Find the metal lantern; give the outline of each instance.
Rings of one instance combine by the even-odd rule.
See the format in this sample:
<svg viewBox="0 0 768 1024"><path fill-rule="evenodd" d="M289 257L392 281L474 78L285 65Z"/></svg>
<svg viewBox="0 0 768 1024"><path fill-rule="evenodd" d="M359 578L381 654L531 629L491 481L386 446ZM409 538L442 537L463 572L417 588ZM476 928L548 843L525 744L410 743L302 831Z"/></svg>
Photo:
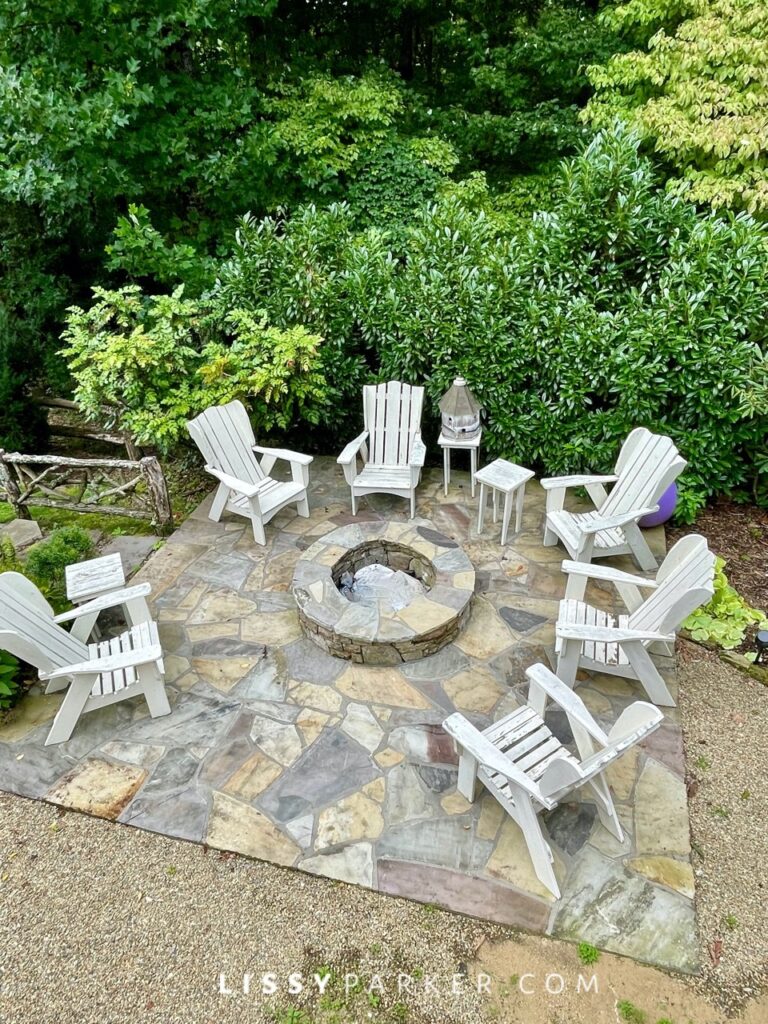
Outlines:
<svg viewBox="0 0 768 1024"><path fill-rule="evenodd" d="M756 655L755 662L760 663L766 660L764 656L768 650L768 631L762 630L756 634L755 641Z"/></svg>
<svg viewBox="0 0 768 1024"><path fill-rule="evenodd" d="M442 433L447 438L468 440L479 435L481 427L481 407L469 388L464 378L456 377L451 387L441 399L439 405L442 416Z"/></svg>

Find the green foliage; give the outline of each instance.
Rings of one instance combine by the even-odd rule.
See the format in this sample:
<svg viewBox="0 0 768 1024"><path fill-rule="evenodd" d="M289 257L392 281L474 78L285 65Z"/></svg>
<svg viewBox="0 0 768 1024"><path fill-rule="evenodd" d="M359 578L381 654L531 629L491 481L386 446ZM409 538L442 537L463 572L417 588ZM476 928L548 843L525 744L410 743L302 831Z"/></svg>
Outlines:
<svg viewBox="0 0 768 1024"><path fill-rule="evenodd" d="M283 329L269 326L259 311L233 308L215 300L185 299L182 285L170 295L145 296L137 285L114 291L94 288L95 303L87 312L79 307L70 307L63 337L68 346L63 350L76 384L75 397L86 414L96 418L103 406L113 407L121 427L131 432L140 443L152 443L165 450L186 434L186 421L208 407L238 398L250 404L260 430L284 429L297 421L317 423L328 401L318 353L322 340L298 325Z"/></svg>
<svg viewBox="0 0 768 1024"><path fill-rule="evenodd" d="M600 951L594 946L586 942L579 942L577 949L579 958L582 964L589 966L598 962L600 958Z"/></svg>
<svg viewBox="0 0 768 1024"><path fill-rule="evenodd" d="M617 1002L616 1006L620 1019L628 1024L645 1024L647 1017L645 1013L628 1000L622 1000Z"/></svg>
<svg viewBox="0 0 768 1024"><path fill-rule="evenodd" d="M75 526L66 526L53 531L48 538L35 544L29 549L24 566L24 572L49 598L60 599L65 593L65 570L68 565L84 560L92 556L94 548L91 538L85 530Z"/></svg>
<svg viewBox="0 0 768 1024"><path fill-rule="evenodd" d="M688 630L694 640L714 644L725 649L734 649L743 642L748 628L754 624L758 624L759 628L768 628L765 612L751 607L744 599L729 583L724 570L726 562L718 557L715 564L714 593L710 601L690 615L683 624L683 628Z"/></svg>
<svg viewBox="0 0 768 1024"><path fill-rule="evenodd" d="M9 537L4 535L0 537L0 573L11 571L17 572L21 571L21 564L18 558L14 545Z"/></svg>
<svg viewBox="0 0 768 1024"><path fill-rule="evenodd" d="M10 709L18 702L23 692L23 683L20 676L21 672L20 664L17 658L5 651L0 651L0 713Z"/></svg>
<svg viewBox="0 0 768 1024"><path fill-rule="evenodd" d="M633 0L604 10L603 23L638 36L641 47L589 68L589 78L596 91L584 115L597 128L609 126L617 116L632 124L672 169L671 189L698 203L768 213L768 80L765 75L768 10L763 0Z"/></svg>

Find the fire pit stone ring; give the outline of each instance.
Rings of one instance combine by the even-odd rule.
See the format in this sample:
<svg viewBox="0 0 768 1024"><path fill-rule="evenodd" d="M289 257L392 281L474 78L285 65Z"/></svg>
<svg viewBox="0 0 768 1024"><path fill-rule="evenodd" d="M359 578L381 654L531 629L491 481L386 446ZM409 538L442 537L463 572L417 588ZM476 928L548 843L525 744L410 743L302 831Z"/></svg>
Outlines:
<svg viewBox="0 0 768 1024"><path fill-rule="evenodd" d="M454 640L469 617L476 576L470 559L456 542L435 529L428 521L415 519L404 522L368 522L339 527L310 546L297 564L291 587L298 609L300 623L306 636L333 656L359 663L389 666L425 658ZM350 601L340 590L342 578L374 563L414 576L424 588L404 607L395 610L380 602L375 606Z"/></svg>

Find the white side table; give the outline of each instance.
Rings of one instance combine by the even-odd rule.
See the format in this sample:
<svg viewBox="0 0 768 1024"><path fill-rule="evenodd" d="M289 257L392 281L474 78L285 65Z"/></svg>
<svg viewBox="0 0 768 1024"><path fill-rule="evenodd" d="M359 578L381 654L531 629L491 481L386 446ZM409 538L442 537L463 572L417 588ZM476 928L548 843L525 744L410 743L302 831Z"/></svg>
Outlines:
<svg viewBox="0 0 768 1024"><path fill-rule="evenodd" d="M123 590L126 584L121 556L115 553L67 566L65 570L66 590L68 599L74 604L83 604L108 594ZM146 599L138 587L132 587L125 591L124 600L118 601L129 627L151 620ZM71 633L86 642L93 632L98 636L97 620L99 613L98 609L78 618L73 625ZM148 584L143 586L148 593Z"/></svg>
<svg viewBox="0 0 768 1024"><path fill-rule="evenodd" d="M497 459L476 473L476 479L480 484L480 492L477 530L482 533L486 500L485 488L490 486L493 496L493 520L497 522L497 502L498 492L505 494L502 525L501 544L506 544L513 496L516 500L516 521L515 534L521 531L525 485L534 475L533 471L502 459Z"/></svg>
<svg viewBox="0 0 768 1024"><path fill-rule="evenodd" d="M438 438L438 444L443 450L444 493L447 497L451 476L451 450L470 451L471 483L471 497L475 497L475 482L477 471L478 454L482 436L482 428L478 434L468 439L454 438L446 436L441 432Z"/></svg>

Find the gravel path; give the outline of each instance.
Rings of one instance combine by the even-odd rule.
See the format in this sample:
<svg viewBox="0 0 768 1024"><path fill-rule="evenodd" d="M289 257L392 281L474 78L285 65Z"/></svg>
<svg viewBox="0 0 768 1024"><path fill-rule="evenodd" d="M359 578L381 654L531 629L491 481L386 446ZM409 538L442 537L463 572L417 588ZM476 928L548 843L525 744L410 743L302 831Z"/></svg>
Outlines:
<svg viewBox="0 0 768 1024"><path fill-rule="evenodd" d="M764 755L768 691L690 644L681 649L681 697L693 791L691 813L702 942L709 962L701 979L684 981L606 954L595 967L602 990L593 1000L573 992L580 966L572 946L536 938L331 881L311 877L0 794L0 1021L4 1024L134 1024L207 1024L252 1021L279 1024L354 1024L370 1020L393 1024L471 1024L493 1020L534 1024L613 1024L617 999L628 999L647 1013L649 1024L663 1017L679 1023L720 1024L727 1009L752 996L768 977L768 909L765 898L768 853L768 760ZM288 997L288 974L299 971L306 979L330 966L334 972L321 1000L311 984L298 997ZM344 972L358 974L367 986L379 974L384 992L344 991ZM768 998L749 1004L744 1020L754 1024L768 1019ZM563 975L567 988L563 996L545 992L546 972ZM492 978L492 995L480 995L469 982L482 969ZM278 992L264 999L259 980L266 971L275 973ZM531 970L533 996L521 996L516 979ZM411 992L396 995L398 971L413 978ZM254 974L254 991L242 994L242 975ZM219 974L224 973L232 995L219 994ZM426 991L426 976L435 978L434 992Z"/></svg>
<svg viewBox="0 0 768 1024"><path fill-rule="evenodd" d="M768 724L768 688L721 662L716 656L691 643L679 643L680 696L689 780L689 808L694 856L697 913L705 968L702 983L727 1009L745 1001L768 982L768 754L765 729Z"/></svg>

